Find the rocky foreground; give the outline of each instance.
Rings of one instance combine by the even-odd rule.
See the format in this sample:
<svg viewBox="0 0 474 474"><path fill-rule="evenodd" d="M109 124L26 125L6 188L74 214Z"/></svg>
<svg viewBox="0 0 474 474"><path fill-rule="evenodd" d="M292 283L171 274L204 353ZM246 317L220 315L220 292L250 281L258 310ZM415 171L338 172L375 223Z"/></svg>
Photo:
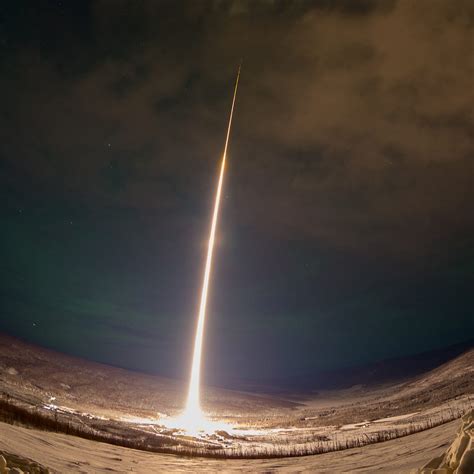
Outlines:
<svg viewBox="0 0 474 474"><path fill-rule="evenodd" d="M0 474L50 474L50 471L39 464L23 457L9 454L4 456L5 455L0 454Z"/></svg>
<svg viewBox="0 0 474 474"><path fill-rule="evenodd" d="M446 452L428 462L424 467L417 471L420 474L474 474L474 410L472 410L462 418L462 424L459 429L456 438Z"/></svg>

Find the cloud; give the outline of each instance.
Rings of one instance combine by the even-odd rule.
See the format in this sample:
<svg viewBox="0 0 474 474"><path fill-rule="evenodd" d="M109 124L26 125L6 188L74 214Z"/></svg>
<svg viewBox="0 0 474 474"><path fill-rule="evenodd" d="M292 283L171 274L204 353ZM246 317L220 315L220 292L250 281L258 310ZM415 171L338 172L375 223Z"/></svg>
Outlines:
<svg viewBox="0 0 474 474"><path fill-rule="evenodd" d="M298 235L326 245L387 254L416 253L436 248L436 242L473 232L469 202L473 202L473 44L474 7L470 1L400 1L392 2L224 2L190 2L179 8L170 4L101 1L84 10L60 47L53 41L62 30L53 30L44 42L34 29L30 41L16 42L5 62L9 71L2 81L2 155L5 160L45 181L52 187L65 188L86 201L174 211L179 215L183 205L207 196L221 150L233 79L238 62L243 56L244 66L230 154L232 158L230 180L232 215L243 226L253 226L272 236ZM76 17L65 14L66 27Z"/></svg>

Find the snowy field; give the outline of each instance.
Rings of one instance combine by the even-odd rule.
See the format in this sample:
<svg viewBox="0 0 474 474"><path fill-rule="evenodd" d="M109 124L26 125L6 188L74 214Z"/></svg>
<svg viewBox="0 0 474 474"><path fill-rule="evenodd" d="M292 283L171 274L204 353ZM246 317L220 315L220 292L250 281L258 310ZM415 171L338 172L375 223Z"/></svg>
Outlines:
<svg viewBox="0 0 474 474"><path fill-rule="evenodd" d="M101 458L103 452L117 452L115 469L120 473L127 461L132 468L135 461L145 465L152 462L173 463L178 470L182 462L186 468L205 461L207 466L220 466L223 458L237 458L241 465L270 466L301 467L320 458L332 463L350 461L364 465L364 456L385 456L380 462L396 462L395 450L390 455L391 446L408 451L402 462L430 459L450 439L458 418L472 407L474 380L474 349L421 376L396 383L369 387L359 385L344 390L278 394L250 393L208 388L204 390L204 407L211 418L227 423L231 429L191 436L182 430L166 427L170 418L179 414L183 404L186 386L178 381L131 372L62 355L1 336L0 353L0 421L6 422L0 433L0 449L10 454L21 455L54 468L63 462L76 463L76 468L67 472L100 472L79 467ZM81 458L79 453L85 449L94 455ZM169 455L170 453L195 456L195 459ZM72 447L70 452L63 447L64 442ZM45 446L56 446L51 451L45 450Z"/></svg>

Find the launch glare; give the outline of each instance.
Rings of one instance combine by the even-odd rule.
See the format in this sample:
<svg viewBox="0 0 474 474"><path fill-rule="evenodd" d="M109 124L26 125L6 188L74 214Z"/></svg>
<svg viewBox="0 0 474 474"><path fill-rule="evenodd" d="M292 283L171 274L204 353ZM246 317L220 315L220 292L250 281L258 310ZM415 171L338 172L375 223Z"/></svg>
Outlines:
<svg viewBox="0 0 474 474"><path fill-rule="evenodd" d="M178 418L167 420L166 425L170 427L183 428L190 434L196 434L201 431L210 432L218 430L225 430L231 428L225 424L208 420L201 407L201 374L203 342L205 325L208 293L212 268L214 247L223 185L228 147L237 92L240 76L241 66L239 66L236 79L227 130L223 154L220 169L212 217L201 294L195 337L191 372L186 405L183 413Z"/></svg>

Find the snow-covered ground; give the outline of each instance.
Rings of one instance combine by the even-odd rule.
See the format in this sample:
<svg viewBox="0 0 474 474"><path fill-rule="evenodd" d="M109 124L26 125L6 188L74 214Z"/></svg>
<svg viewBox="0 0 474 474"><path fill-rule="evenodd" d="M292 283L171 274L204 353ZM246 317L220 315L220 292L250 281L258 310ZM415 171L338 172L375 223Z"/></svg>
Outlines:
<svg viewBox="0 0 474 474"><path fill-rule="evenodd" d="M200 458L194 458L145 452L87 440L71 436L28 429L0 423L0 452L11 453L32 459L58 473L116 473L133 472L137 473L214 472L296 473L300 472L315 473L373 472L396 473L408 473L445 451L454 437L460 423L456 421L426 431L394 440L363 447L313 456L259 460L219 460Z"/></svg>
<svg viewBox="0 0 474 474"><path fill-rule="evenodd" d="M248 393L210 388L203 389L204 406L212 421L234 428L192 437L172 425L183 405L187 385L173 380L141 374L80 360L5 338L0 335L0 400L2 407L0 421L21 422L27 426L44 427L49 430L73 433L91 439L160 452L233 457L259 457L313 454L355 447L366 452L363 446L401 436L412 437L414 432L426 429L431 434L433 426L442 425L462 415L474 402L474 349L421 376L381 386L355 386L345 390L287 394ZM340 450L336 456L344 456Z"/></svg>

